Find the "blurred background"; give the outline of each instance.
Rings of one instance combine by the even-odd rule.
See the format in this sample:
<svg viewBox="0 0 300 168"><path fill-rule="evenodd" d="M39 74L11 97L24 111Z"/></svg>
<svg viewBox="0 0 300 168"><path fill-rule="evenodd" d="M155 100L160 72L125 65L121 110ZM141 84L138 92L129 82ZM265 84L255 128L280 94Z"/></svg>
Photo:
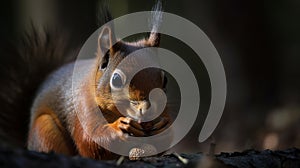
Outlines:
<svg viewBox="0 0 300 168"><path fill-rule="evenodd" d="M220 55L226 72L228 93L225 110L218 126L211 137L205 143L198 143L198 136L210 103L210 86L207 73L201 61L192 65L200 85L201 99L200 112L195 125L185 138L170 151L181 152L208 152L212 142L216 145L215 152L218 153L222 151L226 152L239 151L252 148L257 149L283 149L291 147L300 147L300 31L300 0L242 0L212 0L208 1L198 0L164 0L165 11L179 15L191 21L204 31L214 44ZM63 32L68 32L71 36L73 49L79 48L90 35L102 24L98 19L102 17L99 8L101 1L97 0L84 1L80 0L75 1L59 0L13 0L11 1L2 1L0 13L1 24L0 31L2 40L14 37L25 28L32 21L40 25L45 25L58 28ZM133 12L150 10L155 2L151 0L112 0L107 2L115 18ZM184 58L188 62L192 62L197 57L190 48L174 38L163 36L162 41L162 47L167 48ZM1 55L2 60L6 56Z"/></svg>

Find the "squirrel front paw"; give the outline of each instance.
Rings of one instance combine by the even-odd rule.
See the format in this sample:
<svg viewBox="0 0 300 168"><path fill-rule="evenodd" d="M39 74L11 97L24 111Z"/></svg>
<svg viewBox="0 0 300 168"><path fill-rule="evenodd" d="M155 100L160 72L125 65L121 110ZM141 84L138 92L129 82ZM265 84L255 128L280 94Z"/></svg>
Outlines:
<svg viewBox="0 0 300 168"><path fill-rule="evenodd" d="M137 122L130 118L126 117L121 117L116 120L116 121L111 124L108 125L113 128L119 135L119 136L124 137L121 139L126 139L127 136L130 135L138 137L145 136L145 134L141 125Z"/></svg>

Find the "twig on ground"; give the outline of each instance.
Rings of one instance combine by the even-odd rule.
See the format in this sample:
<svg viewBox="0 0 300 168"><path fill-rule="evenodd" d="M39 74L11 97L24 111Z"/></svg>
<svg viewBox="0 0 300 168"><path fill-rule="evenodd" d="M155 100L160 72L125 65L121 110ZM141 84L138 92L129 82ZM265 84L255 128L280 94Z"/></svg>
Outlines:
<svg viewBox="0 0 300 168"><path fill-rule="evenodd" d="M116 165L119 166L121 165L125 158L124 156L119 156L121 157L117 160Z"/></svg>
<svg viewBox="0 0 300 168"><path fill-rule="evenodd" d="M175 152L172 154L179 159L183 164L188 164L189 160L185 158L184 158L177 153Z"/></svg>

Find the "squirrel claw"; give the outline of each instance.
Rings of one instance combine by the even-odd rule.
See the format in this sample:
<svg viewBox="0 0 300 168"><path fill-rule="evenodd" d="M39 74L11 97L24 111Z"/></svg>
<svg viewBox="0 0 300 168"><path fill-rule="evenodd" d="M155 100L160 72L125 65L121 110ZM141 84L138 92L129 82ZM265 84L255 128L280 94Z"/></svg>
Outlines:
<svg viewBox="0 0 300 168"><path fill-rule="evenodd" d="M143 136L145 135L143 131L142 132L142 127L133 120L129 118L121 117L117 120L117 125L119 129L121 129L124 133L128 133L129 135L138 136Z"/></svg>

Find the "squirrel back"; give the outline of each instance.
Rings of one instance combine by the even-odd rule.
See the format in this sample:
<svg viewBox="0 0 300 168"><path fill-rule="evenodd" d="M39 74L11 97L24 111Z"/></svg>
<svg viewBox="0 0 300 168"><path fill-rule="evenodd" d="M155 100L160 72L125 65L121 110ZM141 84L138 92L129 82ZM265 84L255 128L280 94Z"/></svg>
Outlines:
<svg viewBox="0 0 300 168"><path fill-rule="evenodd" d="M30 113L34 100L41 85L45 80L49 74L64 65L75 60L80 48L82 42L78 41L74 42L70 38L72 34L68 34L67 31L62 31L61 28L53 25L41 25L33 24L35 20L32 20L31 24L24 32L18 33L14 39L1 38L0 43L0 54L2 57L0 63L0 108L0 143L11 146L26 147L30 120ZM96 21L95 25L101 25L111 20L111 15L109 11L107 2L103 2L99 7L97 11L100 17Z"/></svg>

